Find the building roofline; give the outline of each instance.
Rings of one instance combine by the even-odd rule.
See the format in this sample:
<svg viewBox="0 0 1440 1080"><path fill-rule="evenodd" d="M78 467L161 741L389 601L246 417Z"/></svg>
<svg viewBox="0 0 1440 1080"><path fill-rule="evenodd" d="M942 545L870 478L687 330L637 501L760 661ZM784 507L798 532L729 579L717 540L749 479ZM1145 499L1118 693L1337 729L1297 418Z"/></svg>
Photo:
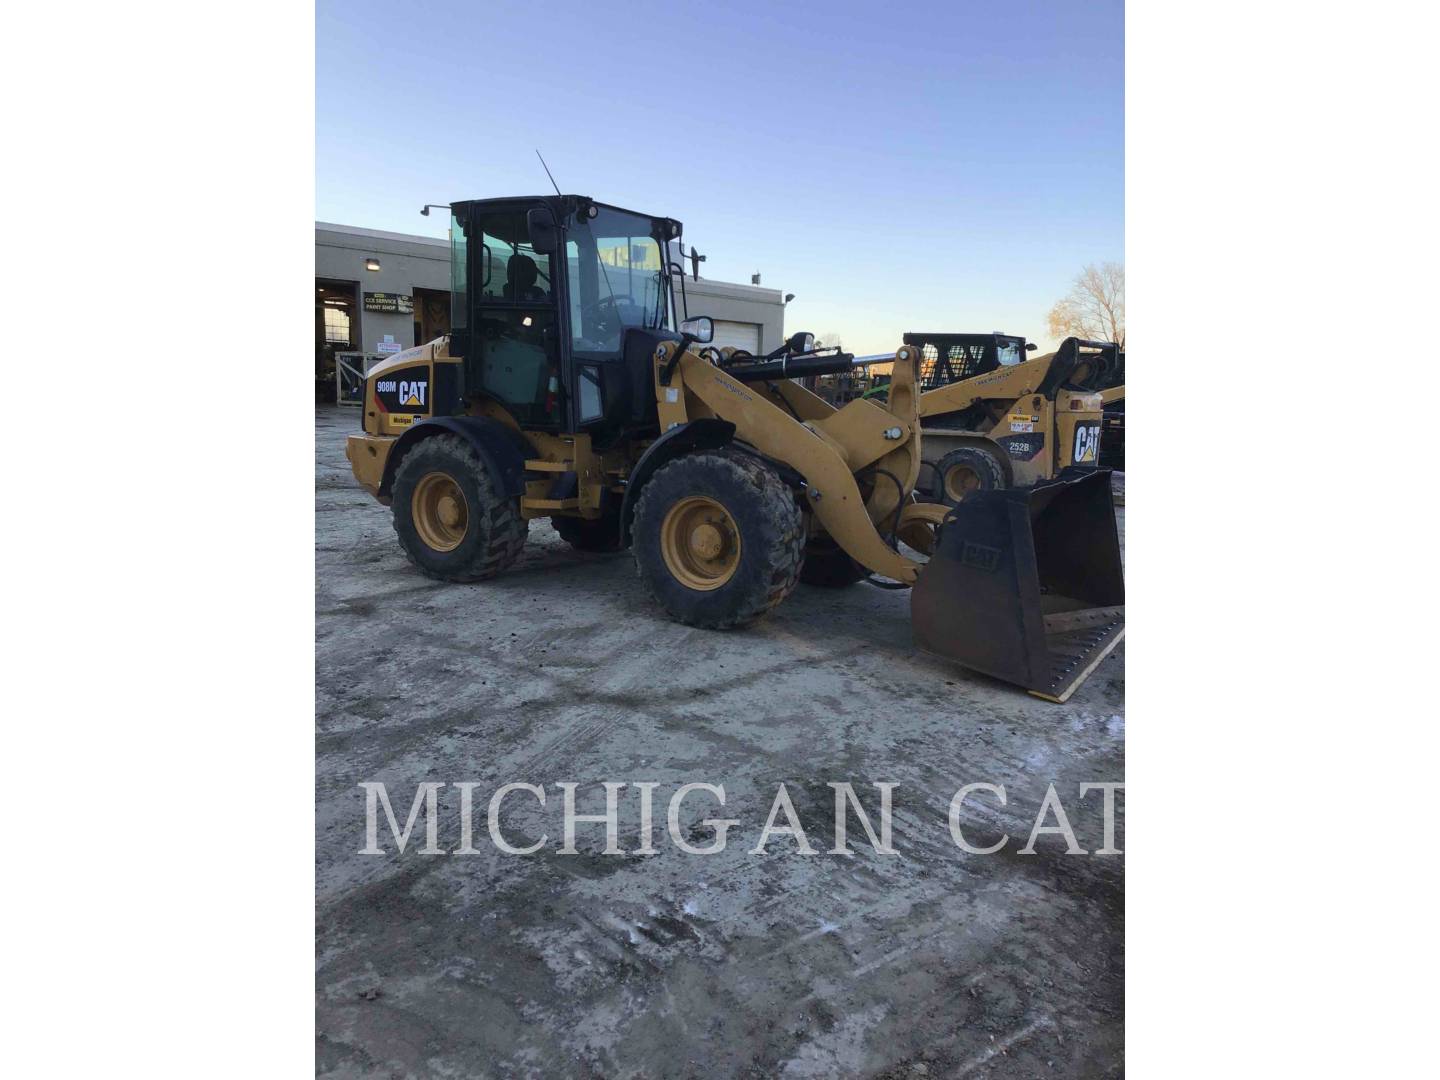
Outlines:
<svg viewBox="0 0 1440 1080"><path fill-rule="evenodd" d="M344 236L422 245L448 250L450 242L445 238L400 233L321 221L316 220L315 225L316 232L327 232ZM734 282L727 282L703 277L697 282L686 278L686 287L701 292L710 292L738 299L783 305L782 290ZM676 282L677 294L680 285Z"/></svg>
<svg viewBox="0 0 1440 1080"><path fill-rule="evenodd" d="M749 299L758 301L783 303L781 290L768 287L732 282L728 282L702 277L697 282L687 276L685 284L687 289L713 292L731 295L738 299ZM679 287L677 282L676 289L678 294Z"/></svg>
<svg viewBox="0 0 1440 1080"><path fill-rule="evenodd" d="M399 233L340 224L316 221L315 226L317 232L324 231L347 235L389 240L449 248L449 240L445 238Z"/></svg>

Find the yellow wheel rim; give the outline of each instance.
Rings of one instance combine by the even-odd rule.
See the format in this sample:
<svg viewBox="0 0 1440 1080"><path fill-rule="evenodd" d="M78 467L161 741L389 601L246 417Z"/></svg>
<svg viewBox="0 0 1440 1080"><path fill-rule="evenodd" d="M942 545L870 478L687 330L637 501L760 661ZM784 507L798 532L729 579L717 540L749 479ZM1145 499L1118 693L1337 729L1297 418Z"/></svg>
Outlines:
<svg viewBox="0 0 1440 1080"><path fill-rule="evenodd" d="M462 490L452 477L445 473L437 471L423 476L414 490L411 501L411 514L417 533L427 546L439 552L448 552L458 547L466 535L469 515L468 504Z"/></svg>
<svg viewBox="0 0 1440 1080"><path fill-rule="evenodd" d="M680 501L670 508L661 524L660 541L662 556L669 571L681 584L698 591L710 591L721 587L733 577L740 562L741 544L738 528L722 503L704 496L691 496Z"/></svg>
<svg viewBox="0 0 1440 1080"><path fill-rule="evenodd" d="M971 492L979 489L981 483L979 474L972 467L965 465L955 465L947 472L944 481L945 492L949 498L958 502L963 500Z"/></svg>
<svg viewBox="0 0 1440 1080"><path fill-rule="evenodd" d="M933 554L935 545L935 525L925 521L912 521L902 525L897 532L898 538L914 550L922 554L929 555Z"/></svg>

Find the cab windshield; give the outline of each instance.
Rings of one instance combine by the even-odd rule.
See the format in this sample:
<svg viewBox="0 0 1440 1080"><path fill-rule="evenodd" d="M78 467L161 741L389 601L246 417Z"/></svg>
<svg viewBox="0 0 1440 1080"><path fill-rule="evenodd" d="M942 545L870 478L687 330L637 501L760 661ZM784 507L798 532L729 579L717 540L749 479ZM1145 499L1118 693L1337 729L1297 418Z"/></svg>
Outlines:
<svg viewBox="0 0 1440 1080"><path fill-rule="evenodd" d="M593 219L580 212L566 232L566 261L573 351L580 353L614 354L620 350L623 331L627 326L655 329L669 327L668 277L664 272L661 245L652 234L652 222L648 218L602 207Z"/></svg>

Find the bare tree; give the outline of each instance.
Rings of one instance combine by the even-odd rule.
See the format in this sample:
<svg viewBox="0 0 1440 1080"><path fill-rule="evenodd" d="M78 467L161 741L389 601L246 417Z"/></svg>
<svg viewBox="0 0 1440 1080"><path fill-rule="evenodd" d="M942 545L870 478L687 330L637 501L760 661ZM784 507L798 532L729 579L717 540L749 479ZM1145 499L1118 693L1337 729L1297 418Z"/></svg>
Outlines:
<svg viewBox="0 0 1440 1080"><path fill-rule="evenodd" d="M843 346L839 332L830 331L816 336L815 349L835 347L843 350Z"/></svg>
<svg viewBox="0 0 1440 1080"><path fill-rule="evenodd" d="M1073 336L1093 340L1115 342L1123 348L1125 341L1125 276L1123 264L1106 262L1099 265L1089 265L1074 279L1070 292L1053 306L1047 317L1050 335L1058 339Z"/></svg>

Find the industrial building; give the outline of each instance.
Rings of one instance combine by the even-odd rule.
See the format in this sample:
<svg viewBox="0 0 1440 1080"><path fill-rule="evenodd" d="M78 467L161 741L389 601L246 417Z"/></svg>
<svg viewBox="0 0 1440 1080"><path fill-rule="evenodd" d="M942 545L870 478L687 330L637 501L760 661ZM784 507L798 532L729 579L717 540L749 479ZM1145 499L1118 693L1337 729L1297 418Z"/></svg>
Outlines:
<svg viewBox="0 0 1440 1080"><path fill-rule="evenodd" d="M376 358L432 340L450 328L450 252L448 240L316 221L315 336L317 399L336 401L338 369L344 376L347 364L359 372ZM758 353L780 346L784 336L784 302L781 290L701 279L684 282L690 315L707 315L715 319L715 344L739 346Z"/></svg>

